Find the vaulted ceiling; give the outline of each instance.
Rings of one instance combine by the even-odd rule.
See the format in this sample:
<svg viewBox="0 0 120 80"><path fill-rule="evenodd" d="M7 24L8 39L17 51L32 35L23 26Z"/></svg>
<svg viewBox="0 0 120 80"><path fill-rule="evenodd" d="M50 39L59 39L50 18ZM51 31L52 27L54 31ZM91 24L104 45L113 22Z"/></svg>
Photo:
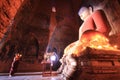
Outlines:
<svg viewBox="0 0 120 80"><path fill-rule="evenodd" d="M38 0L32 1L34 0L21 0L15 1L17 0L9 1L9 0L7 1L3 0L0 5L1 9L1 19L0 24L1 30L0 35L1 33L1 42L5 40L8 32L15 36L14 37L14 39L16 35L19 36L18 38L17 36L18 41L20 39L20 35L23 37L24 36L30 33L34 33L34 34L38 39L39 37L39 43L43 44L47 44L42 47L46 47L48 43L49 29L51 13L52 6L55 6L56 8L56 12L55 17L57 22L57 26L70 26L68 27L63 27L63 30L61 27L57 27L57 28L61 28L64 32L67 30L68 30L71 32L65 32L68 34L72 34L73 32L77 32L78 26L79 26L77 22L78 17L77 12L81 3L81 1L79 0L76 1L72 0ZM59 37L64 37L62 33L62 32L58 31ZM71 37L66 44L70 43L69 41L75 41ZM74 31L71 31L73 29L69 29L71 28L69 27L74 28ZM17 34L13 34L16 33L17 30ZM46 41L42 40L45 39ZM77 35L77 33L74 34Z"/></svg>

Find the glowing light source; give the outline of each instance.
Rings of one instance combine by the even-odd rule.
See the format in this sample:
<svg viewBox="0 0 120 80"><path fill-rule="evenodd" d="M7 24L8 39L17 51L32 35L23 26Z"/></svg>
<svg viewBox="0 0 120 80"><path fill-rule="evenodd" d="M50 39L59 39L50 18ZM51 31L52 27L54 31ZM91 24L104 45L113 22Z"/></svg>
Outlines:
<svg viewBox="0 0 120 80"><path fill-rule="evenodd" d="M52 12L56 12L56 8L53 6L52 8Z"/></svg>
<svg viewBox="0 0 120 80"><path fill-rule="evenodd" d="M86 47L95 48L96 49L111 50L118 50L117 47L117 45L112 45L109 43L109 39L101 33L97 31L89 30L85 32L84 32L82 36L81 35L81 39L77 41L72 43L65 48L64 53L67 54L68 52L68 54L72 53L76 55L76 56L80 56L80 54L84 49L85 51Z"/></svg>
<svg viewBox="0 0 120 80"><path fill-rule="evenodd" d="M55 61L56 60L56 56L54 55L53 55L50 57L51 61Z"/></svg>
<svg viewBox="0 0 120 80"><path fill-rule="evenodd" d="M44 59L48 61L56 61L57 59L57 54L54 52L51 52L44 54Z"/></svg>

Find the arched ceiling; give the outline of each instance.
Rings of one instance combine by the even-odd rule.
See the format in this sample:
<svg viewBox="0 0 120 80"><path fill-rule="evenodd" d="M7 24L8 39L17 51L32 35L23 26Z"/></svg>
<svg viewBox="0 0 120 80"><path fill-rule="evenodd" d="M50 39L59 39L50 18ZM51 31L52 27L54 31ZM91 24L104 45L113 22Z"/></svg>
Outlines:
<svg viewBox="0 0 120 80"><path fill-rule="evenodd" d="M70 9L66 10L65 11L65 7L66 9L71 7L72 9L71 11L74 11L75 14L78 10L81 3L81 0L33 0L35 1L31 0L16 0L18 1L14 0L11 1L7 0L2 0L0 4L1 11L0 12L0 20L1 18L0 25L0 38L1 40L4 36L4 35L7 31L8 26L10 26L14 23L13 22L14 19L17 13L18 15L21 9L26 7L25 11L28 11L28 14L32 14L29 16L35 17L33 18L39 17L36 15L42 14L42 15L46 14L46 15L50 16L51 10L52 5L55 5L57 10L57 14L55 14L59 17L64 16L68 16L70 14ZM23 14L25 14L24 11Z"/></svg>

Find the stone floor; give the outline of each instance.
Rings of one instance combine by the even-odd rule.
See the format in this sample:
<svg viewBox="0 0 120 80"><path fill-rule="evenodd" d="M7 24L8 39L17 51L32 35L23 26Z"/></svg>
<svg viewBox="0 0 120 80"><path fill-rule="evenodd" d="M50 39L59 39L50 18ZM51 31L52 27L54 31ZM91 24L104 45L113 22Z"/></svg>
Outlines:
<svg viewBox="0 0 120 80"><path fill-rule="evenodd" d="M9 74L5 74L1 73L0 76L0 80L63 80L63 79L59 73L57 76L48 76L44 77L40 74L33 74L35 73L30 74L26 75L28 74L18 74L14 76L10 77L7 75Z"/></svg>

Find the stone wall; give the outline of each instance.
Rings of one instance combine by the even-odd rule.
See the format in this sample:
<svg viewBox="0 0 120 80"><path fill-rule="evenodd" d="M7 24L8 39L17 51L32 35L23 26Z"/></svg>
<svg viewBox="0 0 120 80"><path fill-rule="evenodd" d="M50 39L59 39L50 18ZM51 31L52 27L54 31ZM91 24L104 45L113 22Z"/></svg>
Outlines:
<svg viewBox="0 0 120 80"><path fill-rule="evenodd" d="M6 35L4 35L7 31L10 26L11 26L13 22L12 23L12 18L13 20L15 16L20 7L24 0L11 0L13 1L7 0L1 0L0 5L0 42L2 38L3 40L3 37Z"/></svg>
<svg viewBox="0 0 120 80"><path fill-rule="evenodd" d="M20 53L23 55L21 61L20 66L22 66L18 68L18 71L26 71L27 67L27 70L28 71L32 71L41 70L37 66L41 65L40 63L42 60L48 43L49 35L50 19L52 4L53 3L49 0L26 0L21 6L19 10L18 10L16 14L13 15L16 16L10 19L12 19L14 18L10 34L9 34L7 39L2 47L0 54L0 60L2 61L0 65L5 65L4 61L5 63L6 61L8 65L9 64L5 71L3 68L0 68L1 73L2 72L6 72L8 71L13 58L15 53L19 52ZM77 32L78 34L78 27L75 22L78 19L74 18L75 13L73 12L74 10L72 3L67 0L62 0L64 1L58 0L59 1L55 2L56 12L56 16L57 24L56 28L53 33L54 33L52 36L52 40L50 43L50 50L51 52L54 51L57 53L58 57L57 61L62 55L64 50L64 49L68 44L75 41L78 37ZM55 68L58 68L59 65L55 64L56 65ZM32 67L34 67L34 70L32 70ZM31 65L36 64L33 66ZM26 65L29 65L29 69L28 66ZM24 66L27 66L25 68ZM36 70L35 69L36 66Z"/></svg>

